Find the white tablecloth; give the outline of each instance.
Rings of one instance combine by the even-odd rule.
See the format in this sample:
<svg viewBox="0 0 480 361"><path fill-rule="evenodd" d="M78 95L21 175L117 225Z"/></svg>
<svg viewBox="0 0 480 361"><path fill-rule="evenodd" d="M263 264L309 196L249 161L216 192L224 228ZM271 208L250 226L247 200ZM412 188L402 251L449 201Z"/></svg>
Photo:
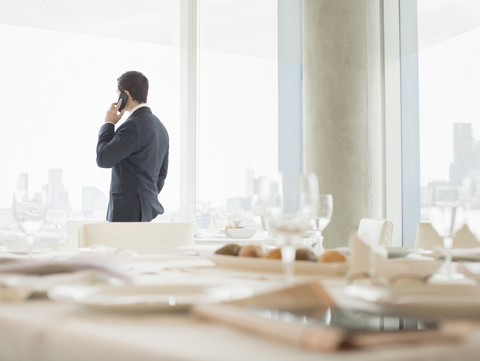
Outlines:
<svg viewBox="0 0 480 361"><path fill-rule="evenodd" d="M312 360L403 360L477 360L480 353L480 340L474 340L465 344L408 346L401 346L365 351L345 351L329 354L320 354L306 351L298 347L261 337L223 324L207 322L196 318L187 313L164 313L122 314L96 311L75 304L63 303L37 298L21 303L0 303L0 361L26 360L55 361L101 361L118 360L206 361L245 360L253 361ZM150 275L145 275L144 283L177 283L246 284L257 290L272 290L282 285L282 281L275 275L252 274L243 276L237 272L224 272L219 268L206 267L195 270L168 270L151 263L144 263L145 268L134 266L131 271L135 274L147 270ZM326 282L329 288L344 284L344 279L337 278ZM150 256L139 261L152 262L156 260Z"/></svg>
<svg viewBox="0 0 480 361"><path fill-rule="evenodd" d="M91 361L128 360L200 361L251 360L279 361L284 360L383 360L477 360L480 353L480 345L476 342L460 345L439 345L398 347L364 351L347 351L331 354L317 354L240 331L220 324L204 322L185 314L164 314L122 315L91 311L72 304L55 303L47 300L31 300L22 304L1 304L0 309L0 360L74 361L87 360Z"/></svg>

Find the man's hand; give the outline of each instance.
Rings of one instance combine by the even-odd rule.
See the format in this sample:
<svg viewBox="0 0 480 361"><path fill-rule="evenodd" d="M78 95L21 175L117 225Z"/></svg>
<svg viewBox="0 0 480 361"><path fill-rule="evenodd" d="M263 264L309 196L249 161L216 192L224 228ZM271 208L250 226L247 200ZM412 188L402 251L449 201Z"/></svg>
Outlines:
<svg viewBox="0 0 480 361"><path fill-rule="evenodd" d="M109 122L115 124L119 122L123 115L125 111L125 107L118 115L118 110L123 101L121 98L118 103L112 103L111 107L107 110L105 117L105 123Z"/></svg>

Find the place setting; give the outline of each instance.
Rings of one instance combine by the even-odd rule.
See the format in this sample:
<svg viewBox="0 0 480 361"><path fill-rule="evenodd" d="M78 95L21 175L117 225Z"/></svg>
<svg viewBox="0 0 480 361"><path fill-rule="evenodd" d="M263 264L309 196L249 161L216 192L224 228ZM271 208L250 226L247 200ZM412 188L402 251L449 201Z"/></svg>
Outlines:
<svg viewBox="0 0 480 361"><path fill-rule="evenodd" d="M469 332L478 332L478 327L472 322L459 325L455 322L462 319L480 320L480 265L475 260L475 250L451 249L450 240L464 223L471 225L475 235L477 218L475 198L463 203L460 194L438 190L432 200L430 219L434 228L444 240L444 248L431 251L390 247L391 229L374 237L367 231L351 235L348 247L325 250L323 233L334 215L334 200L331 194L320 194L316 175L307 173L297 176L286 174L261 178L252 213L256 218L256 228L246 225L244 217L238 216L219 234L222 241L204 242L196 224L200 216L198 207L192 208L195 244L175 247L161 254L139 254L133 249L94 244L71 251L58 252L52 259L42 258L32 251L35 241L29 241L30 251L16 258L5 251L7 261L0 264L0 299L4 302L27 302L31 299L45 299L94 312L103 312L115 315L141 314L145 315L188 314L198 319L224 323L234 328L246 330L319 352L338 352L348 349L366 349L377 346L438 341L463 342ZM355 326L359 319L380 323L386 317L415 319L422 328L408 332L402 329L388 334L380 329L367 333L365 328Z"/></svg>
<svg viewBox="0 0 480 361"><path fill-rule="evenodd" d="M476 249L452 249L452 240L458 230L466 223L474 235L478 236L477 230L480 219L478 211L478 201L475 196L468 198L461 187L439 186L433 190L429 205L429 215L432 226L443 239L444 247L428 253L420 251L417 258L415 251L404 258L389 259L386 247L370 244L353 234L350 240L350 267L347 286L337 291L336 298L344 306L358 311L385 316L409 317L425 320L454 319L463 318L480 319L480 295L479 274L480 268L478 262L471 262L476 254ZM459 262L452 261L452 254L464 255L455 259ZM460 262L466 260L470 262Z"/></svg>
<svg viewBox="0 0 480 361"><path fill-rule="evenodd" d="M310 174L298 176L287 174L281 174L274 177L259 177L259 193L254 202L254 213L259 225L271 235L271 242L262 242L255 244L250 244L235 240L221 247L217 247L211 254L203 253L202 256L212 261L220 268L250 272L260 272L283 273L287 282L297 275L305 276L338 275L344 275L348 268L347 257L341 252L334 250L324 250L322 232L330 221L333 209L332 195L318 195L318 182L314 174ZM241 220L235 220L233 226L227 229L227 232L240 231ZM286 196L289 192L296 195L293 205Z"/></svg>

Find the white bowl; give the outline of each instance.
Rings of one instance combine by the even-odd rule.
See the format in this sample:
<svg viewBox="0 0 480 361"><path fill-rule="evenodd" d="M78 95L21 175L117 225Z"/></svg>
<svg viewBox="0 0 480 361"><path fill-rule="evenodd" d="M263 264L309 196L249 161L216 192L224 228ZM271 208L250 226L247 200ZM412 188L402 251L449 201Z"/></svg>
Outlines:
<svg viewBox="0 0 480 361"><path fill-rule="evenodd" d="M438 269L442 266L443 262L430 260L400 259L391 259L375 263L375 272L389 280L395 277L406 278L413 276L422 278L430 276L436 273Z"/></svg>
<svg viewBox="0 0 480 361"><path fill-rule="evenodd" d="M256 229L238 228L228 228L227 231L230 236L230 237L238 239L247 239L251 238L255 235L256 231Z"/></svg>

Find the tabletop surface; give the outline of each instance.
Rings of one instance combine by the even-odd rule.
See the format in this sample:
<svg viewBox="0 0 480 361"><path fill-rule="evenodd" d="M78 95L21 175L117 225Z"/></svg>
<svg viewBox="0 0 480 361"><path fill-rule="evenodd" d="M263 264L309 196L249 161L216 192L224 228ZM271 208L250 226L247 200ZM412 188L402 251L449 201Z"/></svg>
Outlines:
<svg viewBox="0 0 480 361"><path fill-rule="evenodd" d="M20 303L2 303L0 309L0 360L144 360L200 361L205 360L319 360L422 360L446 359L477 360L480 352L479 336L460 344L430 344L381 347L365 350L352 350L321 354L303 349L297 345L292 345L219 323L205 321L185 312L116 313L94 310L77 304L54 302L46 298L37 297ZM146 255L137 259L131 272L141 276L142 284L236 284L247 285L257 291L275 290L285 286L282 275L243 272L208 266L202 267L189 267L189 263L201 265L201 257L195 256L186 257L185 268L174 270L165 269L154 256ZM340 289L346 282L344 277L314 277L328 289ZM350 315L351 321L368 329L380 319L376 316ZM389 322L394 325L398 320L386 318L382 321L387 329ZM302 282L307 278L298 277L296 282Z"/></svg>
<svg viewBox="0 0 480 361"><path fill-rule="evenodd" d="M319 354L247 333L221 324L202 321L191 316L187 313L173 314L121 314L91 311L76 305L55 303L48 300L36 299L20 304L3 304L0 310L0 333L2 340L0 351L0 358L6 360L135 360L211 360L319 360ZM451 359L477 360L479 348L478 341L460 345L430 345L380 348L366 351L346 351L321 355L321 360L413 360Z"/></svg>

